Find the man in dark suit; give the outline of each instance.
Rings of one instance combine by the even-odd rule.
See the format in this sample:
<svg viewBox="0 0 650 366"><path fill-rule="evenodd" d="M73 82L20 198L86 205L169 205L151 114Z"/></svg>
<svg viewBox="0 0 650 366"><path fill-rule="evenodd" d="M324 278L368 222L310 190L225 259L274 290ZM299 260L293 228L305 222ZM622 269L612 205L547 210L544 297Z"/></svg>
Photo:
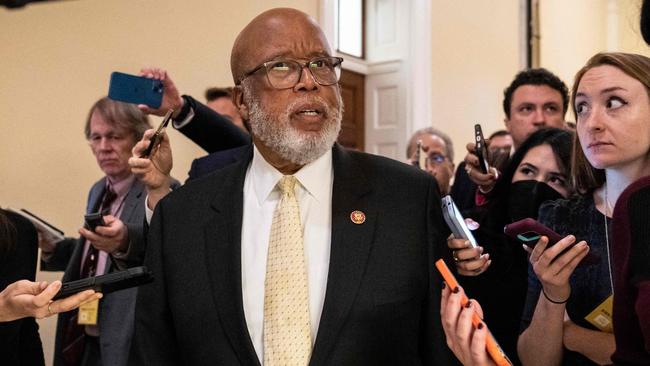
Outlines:
<svg viewBox="0 0 650 366"><path fill-rule="evenodd" d="M240 161L186 185L166 196L157 206L150 226L145 263L156 275L156 281L139 289L136 313L136 327L131 364L146 365L446 365L448 353L439 319L440 282L433 265L444 238L437 184L433 178L400 162L362 153L346 151L334 143L340 129L342 105L338 80L341 59L330 56L329 45L314 19L294 9L272 9L256 17L239 35L232 50L231 65L235 85L234 100L243 118L250 121L253 143ZM286 228L275 225L285 214L294 218L288 227L297 228L299 250L276 251L277 239ZM276 299L287 301L286 312L278 314ZM146 168L134 157L135 172ZM296 203L289 215L285 210L288 201ZM143 178L147 185L156 180L146 173ZM299 279L288 283L277 278L284 276ZM153 162L167 155L152 155Z"/></svg>
<svg viewBox="0 0 650 366"><path fill-rule="evenodd" d="M86 136L100 168L105 175L91 187L88 197L86 213L102 211L106 225L98 227L94 232L85 227L79 230L81 238L70 238L54 243L41 236L39 243L43 251L41 269L51 271L65 271L62 281L66 282L89 276L105 274L123 267L141 264L144 250L143 230L145 193L143 184L132 175L128 165L131 149L146 129L151 128L148 118L135 106L102 98L91 108L85 129ZM76 325L77 311L60 314L57 324L54 365L126 365L132 338L136 294L137 290L133 288L104 295L100 301L95 325ZM69 347L75 341L79 348ZM84 274L85 267L91 269Z"/></svg>

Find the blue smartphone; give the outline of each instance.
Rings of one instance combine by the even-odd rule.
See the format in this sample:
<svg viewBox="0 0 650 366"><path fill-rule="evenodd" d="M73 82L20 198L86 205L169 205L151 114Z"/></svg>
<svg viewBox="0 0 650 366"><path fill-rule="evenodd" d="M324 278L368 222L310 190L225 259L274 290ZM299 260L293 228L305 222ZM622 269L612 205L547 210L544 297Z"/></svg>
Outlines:
<svg viewBox="0 0 650 366"><path fill-rule="evenodd" d="M162 102L163 92L163 86L162 81L118 72L112 72L110 80L108 97L114 100L128 103L139 104L144 104L152 108L159 108Z"/></svg>

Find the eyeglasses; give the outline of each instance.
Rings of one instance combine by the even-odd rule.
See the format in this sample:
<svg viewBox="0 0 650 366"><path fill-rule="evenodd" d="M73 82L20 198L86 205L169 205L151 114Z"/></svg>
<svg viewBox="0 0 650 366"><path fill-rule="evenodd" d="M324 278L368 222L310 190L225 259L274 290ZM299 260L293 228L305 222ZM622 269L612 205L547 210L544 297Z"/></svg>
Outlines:
<svg viewBox="0 0 650 366"><path fill-rule="evenodd" d="M429 154L428 154L425 160L427 166L432 167L434 167L443 164L447 159L447 157L439 153L433 152ZM417 167L418 166L418 161L411 161L411 164Z"/></svg>
<svg viewBox="0 0 650 366"><path fill-rule="evenodd" d="M119 134L109 133L105 135L95 134L91 134L88 139L89 146L96 147L100 145L102 140L106 139L107 143L111 144L115 144L125 140L126 136L121 135Z"/></svg>
<svg viewBox="0 0 650 366"><path fill-rule="evenodd" d="M342 57L319 57L303 63L295 60L288 60L290 59L269 61L260 65L243 75L238 84L248 77L256 73L260 70L265 70L267 79L272 87L276 89L284 89L293 88L300 80L303 68L307 68L316 82L321 85L326 86L332 85L337 83L340 77Z"/></svg>
<svg viewBox="0 0 650 366"><path fill-rule="evenodd" d="M429 153L427 157L427 163L431 165L439 165L445 162L447 158L443 155L438 153Z"/></svg>

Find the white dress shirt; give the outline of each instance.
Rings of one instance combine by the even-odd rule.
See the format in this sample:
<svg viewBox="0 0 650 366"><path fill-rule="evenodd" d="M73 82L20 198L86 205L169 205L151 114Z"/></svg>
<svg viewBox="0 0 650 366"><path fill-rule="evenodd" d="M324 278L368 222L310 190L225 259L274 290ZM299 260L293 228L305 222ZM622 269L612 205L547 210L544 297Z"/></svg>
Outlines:
<svg viewBox="0 0 650 366"><path fill-rule="evenodd" d="M270 232L273 214L280 197L280 192L276 185L283 175L266 161L255 146L252 161L247 170L244 183L244 201L241 239L242 290L244 312L248 330L258 358L263 364L263 325L266 264ZM327 282L330 253L331 230L332 190L333 178L332 153L330 149L326 154L306 165L293 175L299 180L294 190L299 203L309 289L309 303L312 341L315 340L323 306Z"/></svg>

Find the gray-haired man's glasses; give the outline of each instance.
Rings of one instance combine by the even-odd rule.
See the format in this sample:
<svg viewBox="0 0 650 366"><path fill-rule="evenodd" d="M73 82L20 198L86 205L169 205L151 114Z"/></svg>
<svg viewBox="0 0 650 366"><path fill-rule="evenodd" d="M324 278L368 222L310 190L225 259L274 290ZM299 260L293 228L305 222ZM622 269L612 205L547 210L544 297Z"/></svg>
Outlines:
<svg viewBox="0 0 650 366"><path fill-rule="evenodd" d="M293 60L288 59L268 61L260 65L243 75L238 84L246 78L256 73L261 70L265 71L268 80L271 86L276 89L285 89L292 88L299 82L302 75L302 69L307 68L317 83L324 86L332 85L337 83L340 77L342 57L319 57L303 63Z"/></svg>

